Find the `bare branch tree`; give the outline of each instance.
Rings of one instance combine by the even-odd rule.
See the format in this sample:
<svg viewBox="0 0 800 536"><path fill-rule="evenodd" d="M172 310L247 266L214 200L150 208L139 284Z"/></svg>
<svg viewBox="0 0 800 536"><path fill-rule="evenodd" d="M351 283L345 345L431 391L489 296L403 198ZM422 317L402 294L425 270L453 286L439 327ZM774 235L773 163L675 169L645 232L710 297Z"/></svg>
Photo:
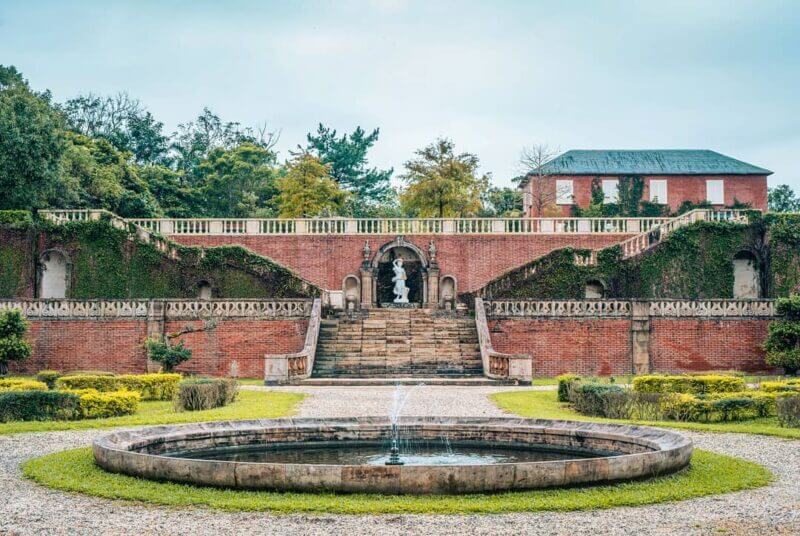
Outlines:
<svg viewBox="0 0 800 536"><path fill-rule="evenodd" d="M520 158L520 164L524 174L521 178L521 184L524 184L524 201L526 205L531 207L531 215L542 216L546 210L556 204L560 194L566 194L567 190L559 192L556 187L556 177L548 171L545 165L558 155L560 151L543 144L536 144L523 148Z"/></svg>

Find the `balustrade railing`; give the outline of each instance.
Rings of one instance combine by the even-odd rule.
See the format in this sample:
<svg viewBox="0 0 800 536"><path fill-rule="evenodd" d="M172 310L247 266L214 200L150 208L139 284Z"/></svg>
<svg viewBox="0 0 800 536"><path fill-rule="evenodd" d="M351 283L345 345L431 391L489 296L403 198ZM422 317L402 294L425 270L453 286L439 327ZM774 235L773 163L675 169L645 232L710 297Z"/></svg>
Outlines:
<svg viewBox="0 0 800 536"><path fill-rule="evenodd" d="M645 304L646 315L653 317L695 317L718 318L749 318L753 317L770 318L776 316L774 300L738 300L734 299L704 300L655 300L649 301L627 300L490 300L480 302L476 298L476 311L479 303L482 303L488 318L533 318L564 317L579 318L583 317L598 318L631 317L633 313L633 303Z"/></svg>

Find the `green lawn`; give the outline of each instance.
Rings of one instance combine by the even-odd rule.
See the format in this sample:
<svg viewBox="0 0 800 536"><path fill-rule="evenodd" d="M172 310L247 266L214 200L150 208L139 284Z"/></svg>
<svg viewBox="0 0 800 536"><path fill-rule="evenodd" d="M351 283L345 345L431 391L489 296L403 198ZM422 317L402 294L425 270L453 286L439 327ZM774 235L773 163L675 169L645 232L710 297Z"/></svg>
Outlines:
<svg viewBox="0 0 800 536"><path fill-rule="evenodd" d="M25 476L43 485L60 490L83 493L110 499L122 499L174 506L205 506L217 509L237 511L268 511L280 513L400 514L405 513L432 514L523 512L544 511L569 511L653 504L760 487L768 484L772 478L771 473L759 465L739 459L704 451L695 451L690 467L673 475L634 482L592 487L456 496L399 496L370 494L288 493L257 491L238 491L150 481L106 472L94 464L91 448L81 448L48 455L28 461L22 466Z"/></svg>
<svg viewBox="0 0 800 536"><path fill-rule="evenodd" d="M171 401L155 401L141 402L137 413L133 415L110 418L73 421L33 421L0 423L0 435L27 432L74 430L128 426L150 425L225 420L272 418L287 416L294 413L299 403L306 395L298 393L241 390L237 401L227 406L204 411L188 412L175 412Z"/></svg>
<svg viewBox="0 0 800 536"><path fill-rule="evenodd" d="M800 439L800 428L787 428L779 426L776 418L763 418L737 422L721 423L698 423L667 421L627 421L590 417L575 412L566 404L558 402L556 391L514 391L492 394L491 398L503 410L525 417L536 418L643 424L651 426L655 426L702 431L717 432L745 433L775 436L796 439Z"/></svg>

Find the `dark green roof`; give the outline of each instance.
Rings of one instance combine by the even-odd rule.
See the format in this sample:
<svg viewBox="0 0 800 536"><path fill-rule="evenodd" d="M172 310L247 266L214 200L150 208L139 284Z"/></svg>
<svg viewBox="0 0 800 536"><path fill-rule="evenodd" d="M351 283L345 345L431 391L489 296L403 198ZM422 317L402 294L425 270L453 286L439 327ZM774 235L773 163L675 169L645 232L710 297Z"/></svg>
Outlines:
<svg viewBox="0 0 800 536"><path fill-rule="evenodd" d="M541 167L547 174L580 175L771 175L771 171L732 158L710 150L569 150Z"/></svg>

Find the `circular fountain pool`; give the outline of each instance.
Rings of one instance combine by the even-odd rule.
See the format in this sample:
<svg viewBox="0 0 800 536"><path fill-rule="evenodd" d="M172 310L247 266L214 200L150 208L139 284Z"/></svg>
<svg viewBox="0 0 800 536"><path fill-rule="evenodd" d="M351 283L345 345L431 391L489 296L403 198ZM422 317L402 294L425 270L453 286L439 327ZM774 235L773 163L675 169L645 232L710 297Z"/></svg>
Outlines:
<svg viewBox="0 0 800 536"><path fill-rule="evenodd" d="M393 432L388 418L367 417L336 419L286 419L218 422L154 427L107 435L96 440L93 446L96 462L106 470L152 479L235 488L256 489L431 494L436 493L461 493L537 488L616 481L665 474L688 465L693 448L690 440L672 431L635 426L528 419L405 417L398 421L400 465L387 465Z"/></svg>

